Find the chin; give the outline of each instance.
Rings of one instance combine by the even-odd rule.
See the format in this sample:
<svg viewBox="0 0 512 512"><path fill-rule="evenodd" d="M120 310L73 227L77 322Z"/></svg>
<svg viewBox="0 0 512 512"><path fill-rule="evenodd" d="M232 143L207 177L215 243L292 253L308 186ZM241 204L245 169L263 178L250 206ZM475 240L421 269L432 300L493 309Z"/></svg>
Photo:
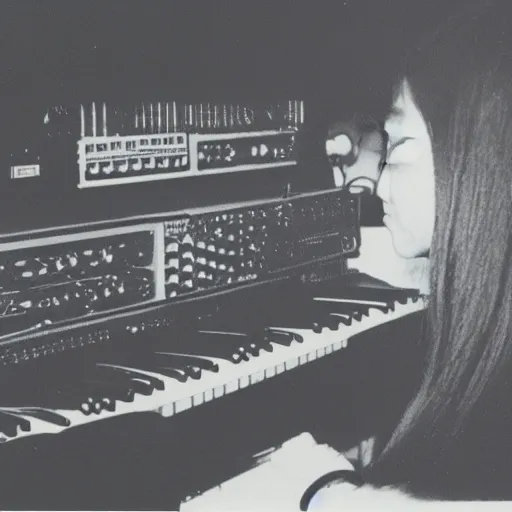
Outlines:
<svg viewBox="0 0 512 512"><path fill-rule="evenodd" d="M413 241L409 241L400 239L391 232L393 246L395 251L401 258L408 259L412 259L420 257L428 256L428 247L426 250L424 247L414 243Z"/></svg>

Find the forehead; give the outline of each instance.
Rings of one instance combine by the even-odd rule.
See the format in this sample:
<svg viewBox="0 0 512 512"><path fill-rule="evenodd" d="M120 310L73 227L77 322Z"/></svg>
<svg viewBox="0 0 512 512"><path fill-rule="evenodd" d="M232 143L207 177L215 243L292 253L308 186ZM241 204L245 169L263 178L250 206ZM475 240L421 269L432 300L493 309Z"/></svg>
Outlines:
<svg viewBox="0 0 512 512"><path fill-rule="evenodd" d="M390 138L410 137L415 138L429 135L427 126L422 115L414 102L412 91L407 81L404 81L396 98L389 115L385 123L385 129Z"/></svg>

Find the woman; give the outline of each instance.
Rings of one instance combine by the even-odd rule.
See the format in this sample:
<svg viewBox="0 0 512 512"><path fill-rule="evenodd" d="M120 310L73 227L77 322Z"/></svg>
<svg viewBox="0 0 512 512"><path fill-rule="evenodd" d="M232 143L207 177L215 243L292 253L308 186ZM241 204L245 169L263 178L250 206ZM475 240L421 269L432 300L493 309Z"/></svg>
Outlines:
<svg viewBox="0 0 512 512"><path fill-rule="evenodd" d="M316 480L304 493L302 506L314 510L357 509L357 505L384 508L398 497L443 500L512 500L512 20L510 0L466 1L462 13L449 19L410 59L397 84L392 111L384 126L389 138L387 159L376 190L384 205L384 222L391 234L396 251L405 258L430 255L430 296L422 342L427 353L422 381L391 436L386 439L375 432L381 448L368 463L362 461L360 475L332 473L332 478ZM422 508L422 501L409 502L406 509ZM257 490L264 488L264 482L259 482ZM300 471L299 460L293 464Z"/></svg>
<svg viewBox="0 0 512 512"><path fill-rule="evenodd" d="M396 252L405 257L430 256L430 296L424 338L428 348L423 381L385 447L362 471L363 481L374 486L394 486L416 497L457 500L512 500L512 44L510 2L497 0L466 3L462 14L449 19L433 38L409 59L407 68L398 84L392 111L384 126L389 138L387 161L378 184L377 193L384 203L384 222L391 234Z"/></svg>

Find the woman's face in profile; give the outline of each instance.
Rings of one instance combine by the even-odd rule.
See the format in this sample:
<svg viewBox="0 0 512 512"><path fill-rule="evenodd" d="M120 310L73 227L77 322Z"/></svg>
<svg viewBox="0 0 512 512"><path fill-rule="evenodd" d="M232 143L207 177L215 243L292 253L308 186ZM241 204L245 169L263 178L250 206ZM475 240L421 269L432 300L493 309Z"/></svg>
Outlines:
<svg viewBox="0 0 512 512"><path fill-rule="evenodd" d="M385 129L389 137L386 165L383 170L377 188L377 195L383 200L384 215L384 223L390 232L396 252L403 257L410 258L424 255L429 251L433 233L435 216L434 162L430 135L425 120L416 106L408 83L404 80L400 93L395 101L392 113L385 123Z"/></svg>

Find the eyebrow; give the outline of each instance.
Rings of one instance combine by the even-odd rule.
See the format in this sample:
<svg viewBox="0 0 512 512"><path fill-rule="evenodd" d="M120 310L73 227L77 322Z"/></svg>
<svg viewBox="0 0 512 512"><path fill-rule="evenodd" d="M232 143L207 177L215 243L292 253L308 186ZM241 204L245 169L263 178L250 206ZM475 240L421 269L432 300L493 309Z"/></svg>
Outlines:
<svg viewBox="0 0 512 512"><path fill-rule="evenodd" d="M391 144L387 150L387 154L389 154L395 149L399 146L402 145L410 140L414 140L414 137L402 137L392 144Z"/></svg>

